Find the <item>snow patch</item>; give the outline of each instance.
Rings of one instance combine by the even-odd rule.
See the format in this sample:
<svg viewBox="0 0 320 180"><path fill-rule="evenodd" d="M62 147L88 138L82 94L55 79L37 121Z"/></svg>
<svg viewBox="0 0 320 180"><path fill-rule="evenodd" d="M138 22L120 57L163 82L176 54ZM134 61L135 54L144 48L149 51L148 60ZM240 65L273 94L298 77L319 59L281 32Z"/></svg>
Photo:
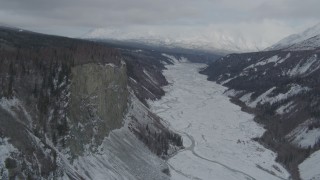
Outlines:
<svg viewBox="0 0 320 180"><path fill-rule="evenodd" d="M286 136L292 143L303 148L313 147L315 144L320 142L320 128L309 129L309 125L311 125L312 124L314 120L312 119L309 120L301 124Z"/></svg>
<svg viewBox="0 0 320 180"><path fill-rule="evenodd" d="M239 76L234 76L236 77L230 78L222 82L221 81L221 85L223 85L231 81L232 80L237 78Z"/></svg>
<svg viewBox="0 0 320 180"><path fill-rule="evenodd" d="M251 100L251 97L253 93L246 93L248 94L244 94L239 100L243 102L247 105L248 105Z"/></svg>
<svg viewBox="0 0 320 180"><path fill-rule="evenodd" d="M226 90L224 93L226 96L231 97L235 97L240 94L244 92L243 91L239 91L232 89L228 89L230 90Z"/></svg>
<svg viewBox="0 0 320 180"><path fill-rule="evenodd" d="M280 61L280 56L279 58L276 54L275 56L273 56L269 58L258 62L259 63L253 64L245 68L244 70L246 70L257 67L258 66L263 66L270 63L274 63L276 64L279 59Z"/></svg>
<svg viewBox="0 0 320 180"><path fill-rule="evenodd" d="M130 77L128 78L135 83L136 85L137 83L138 82L134 79Z"/></svg>
<svg viewBox="0 0 320 180"><path fill-rule="evenodd" d="M290 90L287 92L283 94L284 93L279 93L279 94L275 96L271 96L272 92L277 88L275 87L274 87L268 90L264 93L259 96L252 102L248 104L248 106L253 107L255 107L259 104L257 103L263 104L268 103L273 104L279 101L287 99L293 96L310 90L310 88L306 87L301 87L301 86L296 84L292 84Z"/></svg>
<svg viewBox="0 0 320 180"><path fill-rule="evenodd" d="M150 79L151 80L153 84L158 85L158 83L152 76L151 74L150 76L150 74L147 70L143 69L144 74L149 78L147 79Z"/></svg>
<svg viewBox="0 0 320 180"><path fill-rule="evenodd" d="M275 68L278 64L280 64L284 62L289 58L291 57L291 53L288 53L285 58L281 59L274 64Z"/></svg>
<svg viewBox="0 0 320 180"><path fill-rule="evenodd" d="M292 104L295 102L291 101L290 102L284 105L283 105L276 110L276 113L280 115L286 114L291 112L292 110L292 109L296 106Z"/></svg>
<svg viewBox="0 0 320 180"><path fill-rule="evenodd" d="M275 89L276 89L276 87L272 87L272 88L268 90L259 96L252 102L248 105L251 107L256 107L258 103L264 104L264 103L269 101L271 99L267 96Z"/></svg>
<svg viewBox="0 0 320 180"><path fill-rule="evenodd" d="M281 58L276 55L274 56L272 56L272 57L260 62L256 63L255 67L256 66L261 66L271 63L275 63Z"/></svg>
<svg viewBox="0 0 320 180"><path fill-rule="evenodd" d="M105 64L105 66L109 66L113 68L117 66L116 65L112 63L109 63Z"/></svg>
<svg viewBox="0 0 320 180"><path fill-rule="evenodd" d="M295 67L288 72L289 75L291 76L295 76L304 74L308 71L310 71L310 67L315 63L317 62L317 56L312 56L312 57L308 59L305 61L303 60L298 63ZM313 71L314 71L320 67L318 66L317 68L312 70Z"/></svg>

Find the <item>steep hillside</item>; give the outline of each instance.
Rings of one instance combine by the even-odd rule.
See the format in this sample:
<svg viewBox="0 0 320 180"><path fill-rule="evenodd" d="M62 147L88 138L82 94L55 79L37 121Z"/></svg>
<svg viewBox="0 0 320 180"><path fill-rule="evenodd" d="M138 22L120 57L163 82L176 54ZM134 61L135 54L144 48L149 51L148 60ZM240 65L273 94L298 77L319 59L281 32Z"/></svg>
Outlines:
<svg viewBox="0 0 320 180"><path fill-rule="evenodd" d="M313 152L320 149L320 96L319 85L320 69L319 48L312 50L288 51L274 51L240 54L232 54L222 58L208 66L202 73L208 75L208 79L219 83L230 88L225 93L233 98L233 102L242 105L243 110L256 114L256 121L264 125L267 131L262 138L256 139L267 147L275 150L278 154L277 160L286 166L291 173L294 179L299 179L298 165Z"/></svg>
<svg viewBox="0 0 320 180"><path fill-rule="evenodd" d="M140 76L135 71L131 71L125 62L133 63L134 59L129 60L116 49L92 42L33 33L11 28L0 28L0 145L0 178L5 179L60 179L100 179L106 177L114 179L149 179L153 177L160 179L168 179L168 167L160 157L165 157L177 149L183 147L181 137L171 132L161 123L161 119L149 111L136 97L144 93L139 89L135 89L127 75L129 71L130 77ZM149 75L155 82L141 82L146 77L142 77L135 87L150 86L157 86L149 90L151 94L156 94L161 97L160 88L164 79L155 77L160 71ZM140 67L146 70L150 66L147 62ZM142 96L139 100L143 100L149 96ZM154 69L158 69L155 65Z"/></svg>

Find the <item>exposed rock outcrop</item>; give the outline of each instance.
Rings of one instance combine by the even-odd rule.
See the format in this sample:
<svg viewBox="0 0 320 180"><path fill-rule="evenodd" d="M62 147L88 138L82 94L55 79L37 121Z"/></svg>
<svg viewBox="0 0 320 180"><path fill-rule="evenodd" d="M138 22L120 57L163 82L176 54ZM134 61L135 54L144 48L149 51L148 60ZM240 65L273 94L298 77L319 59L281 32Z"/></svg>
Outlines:
<svg viewBox="0 0 320 180"><path fill-rule="evenodd" d="M70 103L68 111L70 124L70 140L68 140L71 152L77 154L83 152L86 145L90 144L90 147L93 151L97 147L108 134L109 132L122 126L122 120L126 109L128 96L126 68L125 63L118 67L112 64L95 64L91 63L73 67L71 71Z"/></svg>

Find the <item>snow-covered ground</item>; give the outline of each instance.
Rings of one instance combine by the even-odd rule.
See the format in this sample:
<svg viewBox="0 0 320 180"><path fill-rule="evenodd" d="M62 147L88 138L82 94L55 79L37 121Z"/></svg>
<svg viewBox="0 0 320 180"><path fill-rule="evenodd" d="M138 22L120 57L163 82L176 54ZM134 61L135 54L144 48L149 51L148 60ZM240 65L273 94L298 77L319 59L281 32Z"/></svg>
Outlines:
<svg viewBox="0 0 320 180"><path fill-rule="evenodd" d="M163 74L171 84L165 87L166 94L161 100L149 102L152 110L166 121L172 129L183 136L184 145L186 148L178 153L167 161L171 170L172 179L178 180L183 179L237 179L257 179L261 180L284 179L288 179L289 175L287 171L279 164L275 162L276 154L251 139L262 135L265 130L259 125L253 121L253 115L241 111L240 107L230 102L228 96L223 94L226 88L213 82L207 81L207 77L198 73L199 69L204 67L204 64L197 64L185 62L177 62L175 59L175 65L168 65Z"/></svg>
<svg viewBox="0 0 320 180"><path fill-rule="evenodd" d="M167 176L160 171L166 168L165 162L149 151L149 149L140 141L125 127L121 128L122 129L115 130L110 133L109 137L105 139L102 145L98 148L98 152L94 154L88 154L84 156L80 157L74 161L73 166L77 169L79 174L86 179L97 180L101 180L105 179L112 180L134 180L145 179L166 180Z"/></svg>
<svg viewBox="0 0 320 180"><path fill-rule="evenodd" d="M320 179L320 151L317 151L312 154L304 161L299 165L299 169L301 177L304 180L316 180Z"/></svg>

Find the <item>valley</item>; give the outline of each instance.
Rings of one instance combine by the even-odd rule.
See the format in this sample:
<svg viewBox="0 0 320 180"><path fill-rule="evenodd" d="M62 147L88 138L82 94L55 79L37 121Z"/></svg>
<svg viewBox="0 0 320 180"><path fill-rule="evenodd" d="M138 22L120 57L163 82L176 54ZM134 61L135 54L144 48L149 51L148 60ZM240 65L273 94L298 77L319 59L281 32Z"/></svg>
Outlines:
<svg viewBox="0 0 320 180"><path fill-rule="evenodd" d="M281 165L275 162L276 154L252 139L253 138L262 136L264 132L264 128L253 120L253 115L243 112L240 107L232 103L227 95L223 93L228 89L214 82L207 81L207 77L197 72L206 65L202 64L192 63L171 57L175 65L167 65L164 74L170 85L164 87L166 94L160 100L152 101L148 101L153 112L162 118L167 123L169 128L182 136L185 149L183 149L167 160L173 180L188 179L264 179L268 180L273 179L288 179L290 175Z"/></svg>
<svg viewBox="0 0 320 180"><path fill-rule="evenodd" d="M296 180L320 179L320 85L320 46L319 24L301 33L289 36L263 51L255 52L225 54L192 47L186 48L164 44L153 45L143 42L118 41L98 38L90 39L76 39L42 34L11 27L0 27L0 179L89 179L136 180L162 179L183 180L187 179L206 180L234 179L255 180L291 179Z"/></svg>

